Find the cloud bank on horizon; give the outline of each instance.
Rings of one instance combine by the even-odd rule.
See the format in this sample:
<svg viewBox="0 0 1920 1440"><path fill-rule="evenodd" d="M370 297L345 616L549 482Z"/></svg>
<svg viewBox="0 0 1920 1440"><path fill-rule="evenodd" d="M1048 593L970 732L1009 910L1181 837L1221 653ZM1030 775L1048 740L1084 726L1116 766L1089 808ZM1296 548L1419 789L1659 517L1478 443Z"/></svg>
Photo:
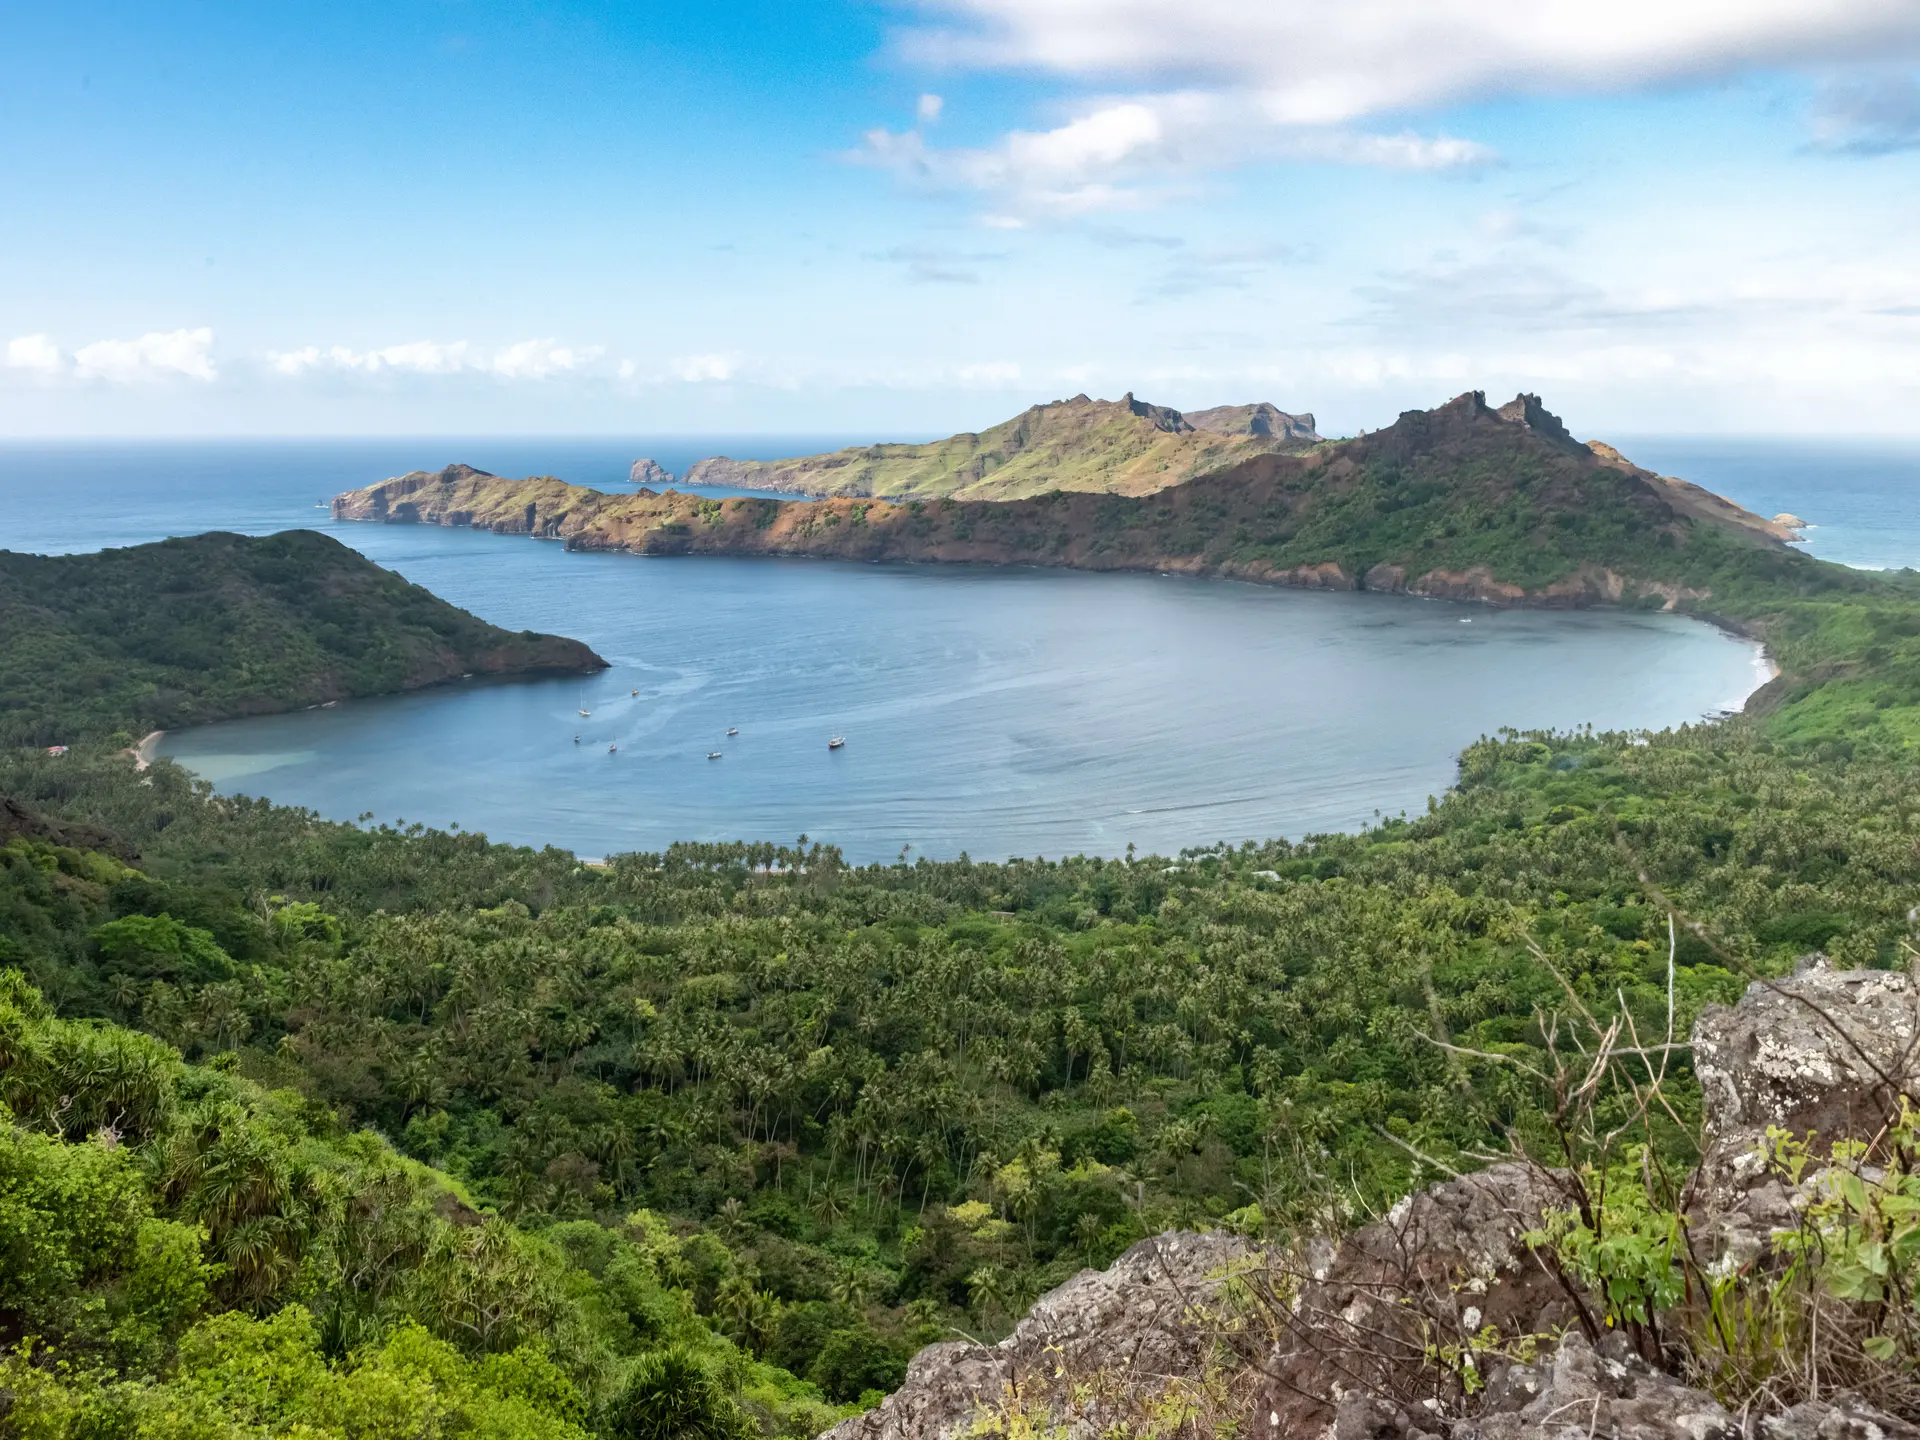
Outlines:
<svg viewBox="0 0 1920 1440"><path fill-rule="evenodd" d="M379 34L365 15L301 36L266 23L101 40L98 29L43 19L0 75L46 95L66 76L122 72L114 99L20 110L24 144L0 161L0 178L44 223L0 281L0 431L191 429L955 430L1075 389L1134 391L1183 406L1265 397L1353 429L1465 388L1535 388L1591 426L1920 430L1920 185L1920 6L1909 0L1361 0L898 0L881 15L849 0L795 12L750 4L737 25L656 4L534 8L533 21L461 16L404 0ZM426 68L499 97L502 119L449 124L405 102L363 57L384 44L397 74ZM178 44L197 86L160 86L134 57ZM169 119L182 143L140 172L142 136ZM284 176L278 211L231 175ZM96 220L138 205L152 224L113 233Z"/></svg>

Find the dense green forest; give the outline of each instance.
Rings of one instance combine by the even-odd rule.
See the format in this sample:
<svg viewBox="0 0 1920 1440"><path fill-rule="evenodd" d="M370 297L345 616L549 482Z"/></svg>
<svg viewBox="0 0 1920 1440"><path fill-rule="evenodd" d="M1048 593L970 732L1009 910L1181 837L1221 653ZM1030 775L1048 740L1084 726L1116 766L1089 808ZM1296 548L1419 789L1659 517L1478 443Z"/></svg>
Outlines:
<svg viewBox="0 0 1920 1440"><path fill-rule="evenodd" d="M1920 823L1906 750L1878 731L1798 743L1743 720L1655 736L1501 736L1466 751L1459 786L1424 815L1356 834L1179 856L848 868L820 845L683 847L595 866L470 835L343 826L261 802L215 798L171 764L141 774L107 753L9 757L0 788L19 802L0 858L0 961L14 971L0 1015L0 1100L11 1114L0 1186L5 1273L31 1278L0 1294L0 1334L19 1344L5 1378L20 1435L285 1433L295 1418L343 1435L390 1398L455 1433L640 1435L669 1400L718 1433L808 1432L899 1379L908 1353L932 1338L1000 1333L1039 1291L1173 1223L1279 1229L1334 1204L1361 1214L1426 1175L1412 1151L1460 1164L1529 1099L1477 1083L1434 1040L1524 1053L1558 970L1594 999L1621 994L1652 1023L1664 1002L1665 902L1699 925L1679 937L1681 1018L1817 946L1843 963L1892 964L1920 883Z"/></svg>
<svg viewBox="0 0 1920 1440"><path fill-rule="evenodd" d="M818 842L685 846L593 864L456 831L360 827L210 790L167 761L139 771L121 752L131 724L273 705L320 672L383 688L412 673L395 657L501 643L499 634L381 571L334 591L338 547L317 537L207 538L66 561L4 558L6 748L0 761L0 1437L498 1436L724 1440L811 1435L898 1384L910 1354L933 1339L1001 1335L1039 1292L1173 1224L1273 1234L1365 1214L1543 1121L1540 1094L1468 1053L1533 1056L1565 991L1664 1025L1671 942L1677 1024L1817 948L1844 965L1893 966L1915 938L1920 896L1920 576L1863 576L1713 529L1648 530L1596 503L1559 559L1615 548L1666 582L1712 591L1697 607L1764 637L1784 671L1742 718L1654 735L1497 735L1467 747L1449 793L1362 833L1145 855L851 867ZM1527 490L1520 459L1496 476L1455 455L1451 509L1407 529L1454 524L1448 543L1524 546L1521 510L1481 527L1489 497ZM1379 475L1365 470L1317 511L1341 534L1381 536ZM1661 1143L1683 1152L1694 1091L1682 1064ZM1231 542L1197 482L1178 503ZM47 725L79 738L65 755L43 753ZM1536 491L1588 481L1559 468Z"/></svg>
<svg viewBox="0 0 1920 1440"><path fill-rule="evenodd" d="M474 674L603 669L604 663L577 640L500 630L314 531L291 531L258 539L217 533L83 555L41 556L0 551L0 744L63 744L119 736L123 746L152 730L408 689Z"/></svg>

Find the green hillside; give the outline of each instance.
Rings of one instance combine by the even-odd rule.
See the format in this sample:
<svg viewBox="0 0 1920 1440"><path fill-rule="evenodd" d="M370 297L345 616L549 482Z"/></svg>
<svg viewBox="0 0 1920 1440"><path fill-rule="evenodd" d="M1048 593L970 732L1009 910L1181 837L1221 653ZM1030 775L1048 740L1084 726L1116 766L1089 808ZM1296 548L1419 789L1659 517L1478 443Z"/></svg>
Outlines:
<svg viewBox="0 0 1920 1440"><path fill-rule="evenodd" d="M1185 482L1259 452L1313 444L1312 417L1292 417L1270 405L1220 407L1189 420L1178 411L1136 400L1130 392L1118 401L1096 401L1084 396L1031 407L1019 416L977 434L960 434L929 444L885 444L853 448L817 456L765 462L717 458L700 461L684 476L686 482L817 495L1004 500L1059 490L1138 495Z"/></svg>
<svg viewBox="0 0 1920 1440"><path fill-rule="evenodd" d="M153 730L415 688L472 673L501 675L596 670L605 664L576 640L499 630L315 532L294 531L259 539L218 533L90 554L49 557L0 551L0 744L63 744L120 733L124 743Z"/></svg>
<svg viewBox="0 0 1920 1440"><path fill-rule="evenodd" d="M1761 632L1785 670L1750 716L1653 735L1500 735L1466 746L1452 790L1358 834L1224 844L1180 854L851 866L818 842L685 845L596 865L471 834L347 826L260 801L219 797L168 761L137 773L107 740L59 755L0 747L0 1435L334 1439L471 1434L535 1440L799 1440L899 1383L912 1352L935 1339L1002 1336L1042 1291L1170 1226L1225 1227L1279 1239L1383 1212L1407 1191L1522 1142L1558 1164L1605 1165L1619 1153L1563 1127L1566 1010L1614 1013L1651 1038L1819 949L1841 968L1907 965L1920 901L1920 576L1853 573L1791 551L1758 519L1576 443L1534 402L1491 409L1476 395L1298 461L1279 454L1145 499L1075 494L999 504L626 498L454 469L342 497L345 512L536 531L657 553L798 553L1188 568L1409 591L1442 575L1509 601L1671 604ZM1665 1056L1659 1113L1609 1095L1593 1102L1636 1148L1617 1194L1693 1164L1699 1089L1684 1049ZM74 704L58 666L48 687L18 669L8 694L57 718ZM1767 1278L1725 1276L1727 1313L1757 1313ZM287 622L314 622L298 590Z"/></svg>
<svg viewBox="0 0 1920 1440"><path fill-rule="evenodd" d="M1544 1138L1545 1094L1450 1058L1432 1040L1544 1064L1539 1017L1570 985L1596 1009L1622 999L1650 1035L1665 1024L1666 908L1678 907L1677 1024L1817 945L1843 966L1899 964L1920 882L1909 751L1869 732L1782 744L1739 722L1656 736L1505 737L1468 748L1458 787L1424 814L1353 835L1148 857L844 867L830 849L717 844L614 859L608 870L470 835L357 829L263 803L219 801L166 761L141 776L105 752L0 758L0 792L16 797L12 838L0 847L0 970L0 1113L0 1333L35 1342L0 1361L16 1434L343 1437L435 1433L519 1436L804 1435L898 1382L914 1347L958 1332L994 1337L1044 1289L1168 1226L1225 1225L1278 1236L1333 1209L1376 1211L1444 1165L1461 1168L1515 1125ZM1680 1055L1668 1091L1684 1117L1694 1084ZM1662 1120L1658 1145L1684 1159L1686 1130ZM671 1433L641 1425L663 1406L682 1416Z"/></svg>

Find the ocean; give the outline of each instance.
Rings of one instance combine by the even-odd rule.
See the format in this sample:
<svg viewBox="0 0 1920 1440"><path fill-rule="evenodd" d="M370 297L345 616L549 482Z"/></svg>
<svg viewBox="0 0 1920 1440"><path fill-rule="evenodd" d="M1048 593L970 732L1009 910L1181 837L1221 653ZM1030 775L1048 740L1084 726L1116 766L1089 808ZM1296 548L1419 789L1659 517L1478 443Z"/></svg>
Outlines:
<svg viewBox="0 0 1920 1440"><path fill-rule="evenodd" d="M260 794L336 817L462 825L514 843L561 845L591 856L688 840L811 838L841 845L852 860L1144 852L1345 828L1423 806L1451 782L1459 749L1500 726L1663 728L1736 707L1765 678L1757 648L1697 622L1658 614L1512 612L1378 595L1319 594L1169 577L1007 569L569 554L549 543L436 528L334 524L324 504L334 492L458 459L504 474L543 473L615 490L639 454L678 470L706 453L766 459L850 442L818 436L758 438L475 439L0 444L5 548L65 553L207 530L319 529L497 624L577 635L614 663L592 680L465 685L171 734L161 749L226 791ZM1768 514L1786 508L1815 523L1809 548L1849 564L1920 564L1920 447L1807 448L1788 456L1772 442L1645 440L1620 447L1640 462L1696 480Z"/></svg>

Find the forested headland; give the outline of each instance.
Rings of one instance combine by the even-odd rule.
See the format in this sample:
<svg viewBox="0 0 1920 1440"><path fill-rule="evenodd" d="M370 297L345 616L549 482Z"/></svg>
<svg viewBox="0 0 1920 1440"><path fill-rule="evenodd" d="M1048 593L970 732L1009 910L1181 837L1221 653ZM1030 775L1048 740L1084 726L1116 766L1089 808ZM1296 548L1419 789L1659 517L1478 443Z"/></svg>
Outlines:
<svg viewBox="0 0 1920 1440"><path fill-rule="evenodd" d="M477 674L577 673L605 668L589 648L572 639L500 630L314 531L291 531L261 538L215 533L81 555L39 556L0 550L0 745L70 743L120 735L124 746L150 731L411 689Z"/></svg>
<svg viewBox="0 0 1920 1440"><path fill-rule="evenodd" d="M467 833L333 824L305 811L215 794L168 761L138 773L106 736L54 758L16 745L0 763L0 1275L0 1432L29 1436L484 1435L633 1437L807 1435L898 1384L914 1349L956 1335L995 1338L1046 1288L1174 1224L1264 1234L1382 1212L1413 1185L1480 1164L1494 1136L1551 1135L1551 1110L1517 1061L1547 1069L1542 1019L1570 993L1659 1033L1817 949L1845 967L1903 965L1920 893L1920 830L1912 747L1920 720L1920 599L1913 576L1858 576L1705 523L1641 532L1620 522L1617 559L1669 558L1643 578L1713 592L1696 604L1765 632L1786 673L1750 716L1653 735L1497 735L1465 748L1457 785L1422 814L1351 834L1143 855L855 866L807 838L611 857L604 867ZM1419 521L1506 584L1545 583L1515 524L1478 529L1470 498L1529 490L1464 462L1451 521L1434 493ZM1653 1151L1684 1156L1699 1091L1676 1054ZM37 714L74 703L20 671Z"/></svg>

